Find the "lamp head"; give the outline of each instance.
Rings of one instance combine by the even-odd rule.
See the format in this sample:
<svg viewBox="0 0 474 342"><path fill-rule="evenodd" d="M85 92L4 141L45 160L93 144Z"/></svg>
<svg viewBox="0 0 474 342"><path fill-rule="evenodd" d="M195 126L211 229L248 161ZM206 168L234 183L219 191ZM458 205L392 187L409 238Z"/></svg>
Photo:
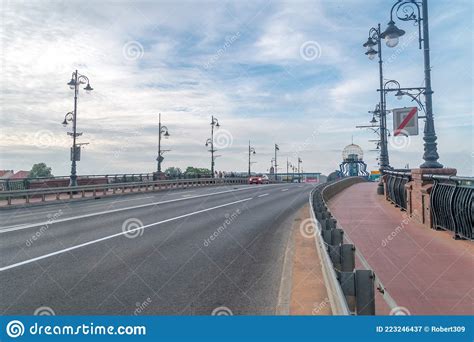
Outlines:
<svg viewBox="0 0 474 342"><path fill-rule="evenodd" d="M378 51L374 49L371 46L365 54L369 57L368 58L371 60L373 60L378 53Z"/></svg>
<svg viewBox="0 0 474 342"><path fill-rule="evenodd" d="M405 33L405 31L398 28L393 21L392 19L388 24L388 25L385 31L381 33L380 37L386 40L386 45L389 47L395 47L398 43L399 41L399 37L403 36Z"/></svg>
<svg viewBox="0 0 474 342"><path fill-rule="evenodd" d="M400 100L403 98L404 93L400 90L399 89L395 95L399 101Z"/></svg>
<svg viewBox="0 0 474 342"><path fill-rule="evenodd" d="M76 84L74 78L70 78L72 79L66 84L72 89L74 89Z"/></svg>
<svg viewBox="0 0 474 342"><path fill-rule="evenodd" d="M88 92L92 91L94 89L90 86L89 82L86 87L83 89L86 90Z"/></svg>
<svg viewBox="0 0 474 342"><path fill-rule="evenodd" d="M367 41L363 44L363 47L365 47L369 49L370 48L376 45L376 43L370 36Z"/></svg>

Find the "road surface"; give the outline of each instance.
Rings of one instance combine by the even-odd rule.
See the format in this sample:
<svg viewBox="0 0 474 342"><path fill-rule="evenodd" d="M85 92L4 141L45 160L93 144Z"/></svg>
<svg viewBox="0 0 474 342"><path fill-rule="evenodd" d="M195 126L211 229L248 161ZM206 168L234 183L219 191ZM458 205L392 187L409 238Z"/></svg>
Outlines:
<svg viewBox="0 0 474 342"><path fill-rule="evenodd" d="M189 314L209 315L213 313L252 314L274 314L277 306L284 259L293 215L307 202L312 186L307 184L270 184L209 187L132 195L19 209L0 210L0 306L3 315L12 314L32 315L38 308L60 315L85 314L89 315L116 314L130 315Z"/></svg>

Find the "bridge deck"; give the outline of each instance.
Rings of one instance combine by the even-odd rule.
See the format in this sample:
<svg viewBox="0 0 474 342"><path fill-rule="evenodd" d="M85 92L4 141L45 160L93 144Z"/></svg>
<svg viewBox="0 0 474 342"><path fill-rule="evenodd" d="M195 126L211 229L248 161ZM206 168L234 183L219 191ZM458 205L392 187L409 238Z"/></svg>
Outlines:
<svg viewBox="0 0 474 342"><path fill-rule="evenodd" d="M474 314L473 297L473 243L468 241L455 240L446 232L431 230L412 220L397 208L386 201L383 196L376 195L376 183L360 183L354 185L333 197L329 203L330 210L344 229L346 235L352 240L398 305L407 308L411 314L446 315ZM388 307L376 301L378 314L388 314Z"/></svg>

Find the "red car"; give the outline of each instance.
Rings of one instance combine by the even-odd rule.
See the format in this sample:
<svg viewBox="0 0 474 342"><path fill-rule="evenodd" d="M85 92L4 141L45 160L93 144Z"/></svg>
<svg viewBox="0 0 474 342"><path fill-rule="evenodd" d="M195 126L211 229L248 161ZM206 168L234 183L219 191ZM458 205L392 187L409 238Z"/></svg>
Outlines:
<svg viewBox="0 0 474 342"><path fill-rule="evenodd" d="M269 184L269 178L265 175L260 175L262 174L254 176L249 177L248 182L250 184Z"/></svg>

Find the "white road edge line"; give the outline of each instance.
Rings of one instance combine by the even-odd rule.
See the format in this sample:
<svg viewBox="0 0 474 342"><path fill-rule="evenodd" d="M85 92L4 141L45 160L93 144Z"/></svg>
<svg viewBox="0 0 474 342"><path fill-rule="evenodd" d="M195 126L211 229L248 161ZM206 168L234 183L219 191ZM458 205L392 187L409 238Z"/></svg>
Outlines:
<svg viewBox="0 0 474 342"><path fill-rule="evenodd" d="M190 197L186 197L163 201L148 203L130 207L121 208L98 212L76 216L60 219L47 221L25 225L21 225L5 227L0 227L0 234L26 229L47 225L50 226L57 223L65 222L107 214L128 210L141 208L155 205L164 204L186 200L203 197L209 196L213 196L226 193L242 191L247 190L254 190L257 188L249 187L244 188L228 190L225 191L209 193Z"/></svg>
<svg viewBox="0 0 474 342"><path fill-rule="evenodd" d="M267 193L259 195L256 197L264 197L270 195Z"/></svg>
<svg viewBox="0 0 474 342"><path fill-rule="evenodd" d="M172 218L142 226L131 230L125 231L94 240L74 246L50 253L37 257L13 264L6 266L0 268L0 272L21 266L27 264L40 260L53 256L61 254L93 244L110 239L123 235L132 233L139 230L144 230L144 229L183 218L220 208L251 200L254 198L252 197L244 199L201 210L178 216Z"/></svg>

